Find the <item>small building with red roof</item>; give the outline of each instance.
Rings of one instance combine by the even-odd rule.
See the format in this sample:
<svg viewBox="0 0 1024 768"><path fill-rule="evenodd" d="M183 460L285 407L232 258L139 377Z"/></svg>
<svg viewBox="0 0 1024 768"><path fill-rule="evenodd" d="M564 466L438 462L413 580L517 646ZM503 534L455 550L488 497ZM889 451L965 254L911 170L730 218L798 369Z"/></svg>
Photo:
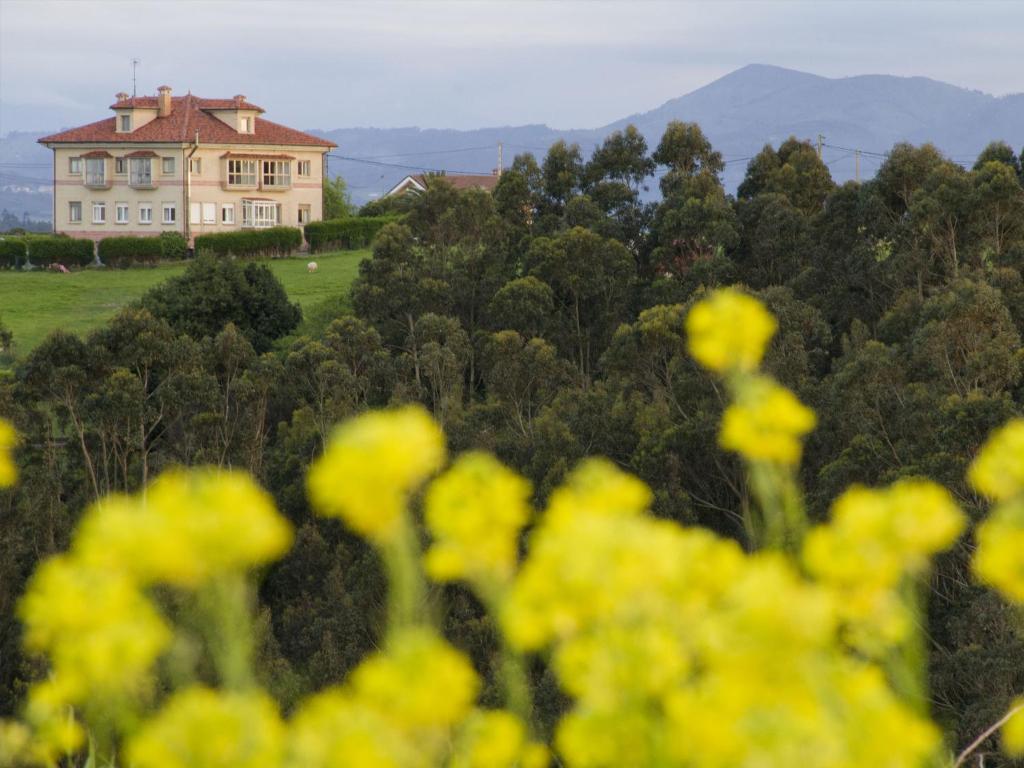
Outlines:
<svg viewBox="0 0 1024 768"><path fill-rule="evenodd" d="M174 97L169 86L161 86L156 96L131 97L124 93L116 94L112 117L38 139L54 153L54 227L60 233L97 240L120 235L148 236L168 231L180 232L191 241L198 234L282 225L299 226L322 218L325 155L337 145L319 137L264 119L264 110L241 95L231 98L207 99L190 94Z"/></svg>
<svg viewBox="0 0 1024 768"><path fill-rule="evenodd" d="M462 174L436 173L408 175L384 194L385 197L409 194L419 194L426 191L429 183L434 179L440 180L449 184L456 190L480 189L489 192L493 192L497 185L500 175L499 171L495 170L490 174Z"/></svg>

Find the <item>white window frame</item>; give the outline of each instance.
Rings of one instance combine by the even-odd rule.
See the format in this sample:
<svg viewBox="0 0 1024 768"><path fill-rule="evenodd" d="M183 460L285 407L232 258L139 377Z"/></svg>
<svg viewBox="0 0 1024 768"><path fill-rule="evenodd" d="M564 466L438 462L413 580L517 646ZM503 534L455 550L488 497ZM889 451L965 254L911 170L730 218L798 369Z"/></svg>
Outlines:
<svg viewBox="0 0 1024 768"><path fill-rule="evenodd" d="M297 210L298 224L305 224L311 222L311 205L307 204L299 204Z"/></svg>
<svg viewBox="0 0 1024 768"><path fill-rule="evenodd" d="M128 202L123 201L115 203L115 224L129 224L129 206Z"/></svg>
<svg viewBox="0 0 1024 768"><path fill-rule="evenodd" d="M127 173L128 165L128 159L124 157L118 157L114 159L114 171L115 175L124 175Z"/></svg>
<svg viewBox="0 0 1024 768"><path fill-rule="evenodd" d="M82 223L82 201L69 201L68 216L69 223Z"/></svg>
<svg viewBox="0 0 1024 768"><path fill-rule="evenodd" d="M152 158L148 157L140 158L129 158L130 180L130 185L135 186L152 186L153 181L152 168Z"/></svg>
<svg viewBox="0 0 1024 768"><path fill-rule="evenodd" d="M296 169L297 175L301 177L309 177L311 174L311 161L307 160L299 160L296 164L297 168Z"/></svg>
<svg viewBox="0 0 1024 768"><path fill-rule="evenodd" d="M176 158L172 156L161 157L161 175L174 175L176 172Z"/></svg>
<svg viewBox="0 0 1024 768"><path fill-rule="evenodd" d="M106 158L98 157L100 158L85 158L85 184L88 186L105 186L106 182L105 170L106 166Z"/></svg>
<svg viewBox="0 0 1024 768"><path fill-rule="evenodd" d="M152 224L152 203L147 202L139 203L138 210L139 215L138 218L138 223L141 225L148 225Z"/></svg>
<svg viewBox="0 0 1024 768"><path fill-rule="evenodd" d="M249 134L253 132L253 124L251 116L247 116L240 119L241 128L239 132Z"/></svg>
<svg viewBox="0 0 1024 768"><path fill-rule="evenodd" d="M189 209L189 224L199 224L201 215L201 204L198 202L190 202Z"/></svg>
<svg viewBox="0 0 1024 768"><path fill-rule="evenodd" d="M233 203L223 204L221 211L221 223L227 225L234 225L235 221L235 207Z"/></svg>
<svg viewBox="0 0 1024 768"><path fill-rule="evenodd" d="M92 224L106 224L106 206L104 201L94 201L92 204Z"/></svg>
<svg viewBox="0 0 1024 768"><path fill-rule="evenodd" d="M257 187L259 179L259 167L258 162L254 159L228 159L228 187Z"/></svg>
<svg viewBox="0 0 1024 768"><path fill-rule="evenodd" d="M68 171L69 175L81 175L82 171L82 158L78 156L68 158Z"/></svg>
<svg viewBox="0 0 1024 768"><path fill-rule="evenodd" d="M216 224L217 207L215 202L202 202L202 224Z"/></svg>
<svg viewBox="0 0 1024 768"><path fill-rule="evenodd" d="M172 201L166 201L161 203L162 217L162 224L167 225L172 225L177 223L176 208L176 203Z"/></svg>
<svg viewBox="0 0 1024 768"><path fill-rule="evenodd" d="M189 158L189 171L191 174L198 175L202 174L202 158Z"/></svg>
<svg viewBox="0 0 1024 768"><path fill-rule="evenodd" d="M268 228L278 225L278 207L275 202L262 200L242 199L242 228Z"/></svg>
<svg viewBox="0 0 1024 768"><path fill-rule="evenodd" d="M290 161L284 160L263 160L261 163L261 188L284 189L291 187L291 166Z"/></svg>
<svg viewBox="0 0 1024 768"><path fill-rule="evenodd" d="M132 128L132 122L130 114L123 114L119 116L119 120L120 132L131 132Z"/></svg>

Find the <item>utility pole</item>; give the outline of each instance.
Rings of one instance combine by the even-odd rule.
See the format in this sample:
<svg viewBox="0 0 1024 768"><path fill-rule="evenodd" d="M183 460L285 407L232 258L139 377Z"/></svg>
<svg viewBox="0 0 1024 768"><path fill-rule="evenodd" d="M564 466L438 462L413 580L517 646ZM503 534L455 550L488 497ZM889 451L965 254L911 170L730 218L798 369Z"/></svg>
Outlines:
<svg viewBox="0 0 1024 768"><path fill-rule="evenodd" d="M138 65L142 63L139 59L133 57L132 62L132 94L133 98L136 97L136 70Z"/></svg>
<svg viewBox="0 0 1024 768"><path fill-rule="evenodd" d="M498 158L497 175L500 179L503 169L503 143L498 141Z"/></svg>
<svg viewBox="0 0 1024 768"><path fill-rule="evenodd" d="M822 158L822 153L823 141L825 137L819 133L817 136L817 149L818 159L821 160Z"/></svg>
<svg viewBox="0 0 1024 768"><path fill-rule="evenodd" d="M858 183L860 182L860 161L861 153L858 148L855 152L855 178Z"/></svg>

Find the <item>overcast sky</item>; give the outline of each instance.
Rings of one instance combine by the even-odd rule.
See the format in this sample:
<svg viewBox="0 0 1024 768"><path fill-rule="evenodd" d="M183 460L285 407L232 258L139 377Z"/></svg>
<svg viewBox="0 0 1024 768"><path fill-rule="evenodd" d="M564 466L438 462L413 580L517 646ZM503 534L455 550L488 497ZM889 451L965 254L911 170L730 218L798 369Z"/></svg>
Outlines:
<svg viewBox="0 0 1024 768"><path fill-rule="evenodd" d="M598 2L322 2L301 0L101 1L0 0L0 131L58 128L104 118L116 91L131 91L131 59L139 57L138 93L152 94L159 84L213 98L242 93L268 111L268 117L301 128L421 126L462 128L543 122L558 128L599 126L636 112L646 111L750 63L774 64L832 77L871 73L921 75L998 95L1024 91L1024 4L1018 0L991 2Z"/></svg>

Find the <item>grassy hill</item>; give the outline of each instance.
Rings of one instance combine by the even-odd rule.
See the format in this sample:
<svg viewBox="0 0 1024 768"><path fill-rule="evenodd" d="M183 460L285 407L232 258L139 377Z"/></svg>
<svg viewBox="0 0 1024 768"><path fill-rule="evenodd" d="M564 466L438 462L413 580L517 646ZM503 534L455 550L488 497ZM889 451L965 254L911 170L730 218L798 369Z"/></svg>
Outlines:
<svg viewBox="0 0 1024 768"><path fill-rule="evenodd" d="M0 317L14 335L15 353L22 357L36 346L52 331L59 328L84 333L100 326L120 309L138 298L150 288L168 278L184 271L185 263L123 270L86 270L69 274L62 274L45 271L22 272L0 271ZM359 263L370 254L367 250L316 254L319 271L311 274L307 270L308 257L271 260L266 263L283 284L290 298L307 310L328 300L347 297L349 287L357 274Z"/></svg>

